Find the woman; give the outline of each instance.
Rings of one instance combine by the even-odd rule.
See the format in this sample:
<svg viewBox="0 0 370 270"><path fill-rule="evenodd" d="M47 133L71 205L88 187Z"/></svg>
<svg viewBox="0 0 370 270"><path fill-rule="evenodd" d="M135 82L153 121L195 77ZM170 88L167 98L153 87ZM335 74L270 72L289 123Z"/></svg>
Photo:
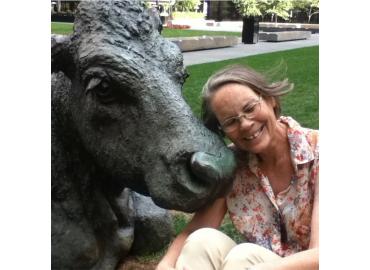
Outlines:
<svg viewBox="0 0 370 270"><path fill-rule="evenodd" d="M157 267L157 270L170 269L206 270L211 269L235 270L242 269L318 269L319 264L318 245L318 217L319 197L318 174L319 164L318 131L302 128L293 118L280 116L280 108L279 97L292 89L293 85L286 80L269 84L262 75L248 68L240 66L233 66L220 71L213 75L203 88L203 119L206 126L214 131L227 136L232 142L239 163L231 191L223 198L218 199L196 213L182 233L178 235ZM246 242L238 245L226 235L216 230L220 225L227 210L234 225L246 237Z"/></svg>

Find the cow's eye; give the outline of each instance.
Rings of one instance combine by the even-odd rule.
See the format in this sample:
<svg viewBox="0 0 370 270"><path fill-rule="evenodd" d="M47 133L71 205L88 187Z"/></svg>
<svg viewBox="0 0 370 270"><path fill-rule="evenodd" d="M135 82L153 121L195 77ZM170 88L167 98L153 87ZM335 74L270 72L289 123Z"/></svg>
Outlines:
<svg viewBox="0 0 370 270"><path fill-rule="evenodd" d="M109 83L103 80L96 88L95 91L97 95L101 98L105 98L111 95L111 92Z"/></svg>
<svg viewBox="0 0 370 270"><path fill-rule="evenodd" d="M183 85L188 77L189 77L189 74L185 68L184 70L175 73L180 82L181 85Z"/></svg>
<svg viewBox="0 0 370 270"><path fill-rule="evenodd" d="M97 77L94 77L90 79L86 88L86 93L90 91L94 93L99 100L104 103L109 103L113 101L114 101L113 90L109 81L106 79L101 78Z"/></svg>

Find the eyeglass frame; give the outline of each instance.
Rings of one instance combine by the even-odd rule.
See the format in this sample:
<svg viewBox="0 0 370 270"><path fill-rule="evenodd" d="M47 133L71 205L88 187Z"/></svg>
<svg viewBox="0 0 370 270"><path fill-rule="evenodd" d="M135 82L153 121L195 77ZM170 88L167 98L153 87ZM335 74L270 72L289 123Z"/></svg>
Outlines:
<svg viewBox="0 0 370 270"><path fill-rule="evenodd" d="M256 116L254 115L250 116L249 117L247 113L242 113L236 116L230 117L226 119L221 123L219 124L218 128L223 131L226 132L231 132L235 130L236 130L237 127L234 129L228 131L223 128L224 123L232 119L236 119L240 126L241 121L239 120L243 117L250 120L251 119L252 119ZM257 113L260 111L261 107L262 96L263 95L259 94L258 100L255 101L254 106L260 105L259 106L259 111Z"/></svg>

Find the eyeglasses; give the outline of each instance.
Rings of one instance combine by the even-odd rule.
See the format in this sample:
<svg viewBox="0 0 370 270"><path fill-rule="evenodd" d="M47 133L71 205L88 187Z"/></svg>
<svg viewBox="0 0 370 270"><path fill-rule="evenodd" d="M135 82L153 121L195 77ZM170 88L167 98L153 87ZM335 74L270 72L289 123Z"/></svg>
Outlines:
<svg viewBox="0 0 370 270"><path fill-rule="evenodd" d="M243 117L247 119L252 119L260 112L262 98L260 94L258 100L255 100L246 105L243 109L243 113L242 113L237 116L232 117L228 118L224 121L221 123L220 128L225 132L232 132L236 130L239 126L241 122L241 118Z"/></svg>
<svg viewBox="0 0 370 270"><path fill-rule="evenodd" d="M288 240L286 227L283 221L283 218L281 213L279 210L279 220L281 239L281 243L287 243L287 239Z"/></svg>

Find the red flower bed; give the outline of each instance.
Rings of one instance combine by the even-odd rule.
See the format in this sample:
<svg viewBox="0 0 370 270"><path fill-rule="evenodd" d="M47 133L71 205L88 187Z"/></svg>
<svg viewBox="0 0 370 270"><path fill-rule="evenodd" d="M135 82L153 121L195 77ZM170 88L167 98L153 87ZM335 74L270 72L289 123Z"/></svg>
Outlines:
<svg viewBox="0 0 370 270"><path fill-rule="evenodd" d="M171 22L167 23L167 24L166 28L175 29L189 29L190 27L191 26L187 25L173 24Z"/></svg>

